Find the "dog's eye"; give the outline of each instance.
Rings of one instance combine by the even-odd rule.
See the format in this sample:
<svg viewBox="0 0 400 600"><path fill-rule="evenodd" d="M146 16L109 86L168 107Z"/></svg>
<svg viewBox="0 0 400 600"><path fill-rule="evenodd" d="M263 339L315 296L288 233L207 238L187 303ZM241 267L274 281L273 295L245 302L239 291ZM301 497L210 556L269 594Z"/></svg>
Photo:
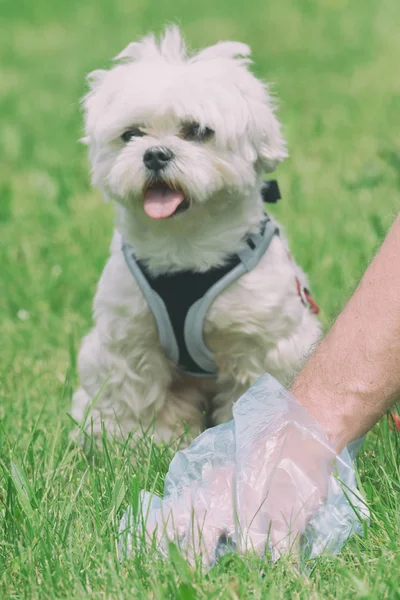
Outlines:
<svg viewBox="0 0 400 600"><path fill-rule="evenodd" d="M146 134L138 127L131 127L131 128L123 132L120 137L124 142L128 142L130 141L132 137L142 137Z"/></svg>
<svg viewBox="0 0 400 600"><path fill-rule="evenodd" d="M196 141L201 142L205 141L209 139L214 135L214 131L208 127L202 127L199 123L193 122L187 122L182 125L180 136L184 139L190 141Z"/></svg>

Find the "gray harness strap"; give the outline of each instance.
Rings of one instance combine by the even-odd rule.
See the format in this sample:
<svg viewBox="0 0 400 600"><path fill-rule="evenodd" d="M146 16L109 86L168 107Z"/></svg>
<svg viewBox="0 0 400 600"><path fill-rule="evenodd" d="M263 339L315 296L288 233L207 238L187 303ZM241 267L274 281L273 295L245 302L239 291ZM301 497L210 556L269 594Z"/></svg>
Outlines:
<svg viewBox="0 0 400 600"><path fill-rule="evenodd" d="M264 232L252 235L250 239L253 243L255 247L248 246L242 251L238 253L241 262L220 280L212 286L204 296L191 306L187 314L184 331L186 343L190 353L194 359L204 370L214 374L217 374L217 368L213 358L213 354L204 342L203 331L205 317L211 305L218 295L247 272L251 271L258 263L267 250L274 235L279 232L278 227L270 220L266 222Z"/></svg>
<svg viewBox="0 0 400 600"><path fill-rule="evenodd" d="M211 305L220 293L247 272L251 271L258 263L267 250L275 234L279 234L279 230L276 224L267 217L263 223L259 233L251 235L246 239L247 245L245 249L237 253L236 265L215 282L205 293L190 306L184 318L183 333L184 342L190 359L196 365L196 371L185 368L180 362L180 349L171 319L166 305L162 297L153 288L150 280L146 277L143 267L139 265L133 250L128 244L124 243L122 249L127 264L147 301L156 321L160 343L169 358L179 369L187 374L198 377L216 376L217 370L212 351L205 344L203 334L205 317ZM197 273L198 278L203 274Z"/></svg>
<svg viewBox="0 0 400 600"><path fill-rule="evenodd" d="M179 349L172 325L164 302L160 296L153 290L137 262L132 248L127 243L123 242L122 250L127 264L132 274L146 299L156 321L160 344L164 349L172 362L178 365L179 357Z"/></svg>

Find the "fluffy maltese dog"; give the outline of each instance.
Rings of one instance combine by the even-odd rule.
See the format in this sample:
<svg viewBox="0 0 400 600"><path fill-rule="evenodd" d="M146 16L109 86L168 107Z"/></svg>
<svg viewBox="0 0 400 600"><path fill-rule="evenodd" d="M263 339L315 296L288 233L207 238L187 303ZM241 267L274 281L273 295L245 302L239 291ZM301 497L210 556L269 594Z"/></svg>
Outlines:
<svg viewBox="0 0 400 600"><path fill-rule="evenodd" d="M272 172L288 153L267 87L249 71L249 47L239 42L220 42L197 53L188 55L178 27L169 27L158 44L152 34L127 46L110 70L97 70L89 75L90 90L83 100L85 115L85 140L89 147L93 183L101 189L106 199L115 201L117 217L110 256L100 279L94 302L94 327L82 342L78 360L80 385L73 398L72 416L100 436L103 422L107 431L120 437L150 429L157 441L172 439L187 429L194 436L207 424L219 424L231 419L233 402L266 371L283 383L298 370L321 331L314 304L308 295L306 277L292 259L279 226L265 214L262 197L263 173Z"/></svg>

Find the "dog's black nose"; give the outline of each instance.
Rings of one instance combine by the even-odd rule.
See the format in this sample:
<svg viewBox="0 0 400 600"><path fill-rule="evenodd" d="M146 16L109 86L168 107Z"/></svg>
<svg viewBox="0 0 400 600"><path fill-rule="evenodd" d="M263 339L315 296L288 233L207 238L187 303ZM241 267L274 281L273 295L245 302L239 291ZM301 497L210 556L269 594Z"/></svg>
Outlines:
<svg viewBox="0 0 400 600"><path fill-rule="evenodd" d="M147 149L143 156L143 162L147 168L153 171L158 171L163 169L174 157L173 152L169 149L165 147L152 147Z"/></svg>

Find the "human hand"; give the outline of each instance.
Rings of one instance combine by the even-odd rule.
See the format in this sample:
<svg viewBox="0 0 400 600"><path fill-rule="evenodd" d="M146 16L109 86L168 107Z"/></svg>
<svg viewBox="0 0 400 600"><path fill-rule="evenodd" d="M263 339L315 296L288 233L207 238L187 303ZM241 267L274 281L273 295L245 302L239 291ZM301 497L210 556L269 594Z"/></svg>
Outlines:
<svg viewBox="0 0 400 600"><path fill-rule="evenodd" d="M348 490L356 487L353 468L348 452L343 458L337 457L321 428L295 398L271 377L265 375L235 404L233 422L206 431L185 450L178 453L172 461L166 480L164 499L156 498L150 508L145 530L148 541L155 537L161 550L167 552L167 541L175 541L192 565L199 555L205 565L212 565L223 551L230 548L242 552L251 550L263 555L268 548L274 561L283 553L298 550L298 540L312 518L313 528L307 540L318 553L326 547L335 553L353 530L357 528L358 521L339 484L331 473L336 459L339 475L345 482ZM329 505L322 505L327 496Z"/></svg>

